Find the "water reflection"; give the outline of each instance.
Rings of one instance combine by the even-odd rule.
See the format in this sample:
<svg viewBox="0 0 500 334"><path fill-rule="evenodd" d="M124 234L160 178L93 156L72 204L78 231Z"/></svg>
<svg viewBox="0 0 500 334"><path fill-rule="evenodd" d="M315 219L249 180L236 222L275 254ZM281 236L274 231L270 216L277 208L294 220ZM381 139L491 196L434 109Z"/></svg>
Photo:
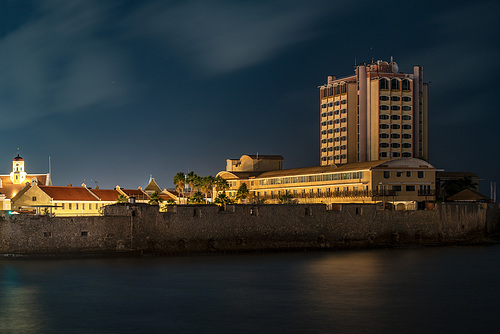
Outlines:
<svg viewBox="0 0 500 334"><path fill-rule="evenodd" d="M24 286L20 280L16 271L13 267L1 267L0 294L0 333L38 333L43 328L40 322L40 310L38 306L36 295L37 295L37 289L29 286Z"/></svg>

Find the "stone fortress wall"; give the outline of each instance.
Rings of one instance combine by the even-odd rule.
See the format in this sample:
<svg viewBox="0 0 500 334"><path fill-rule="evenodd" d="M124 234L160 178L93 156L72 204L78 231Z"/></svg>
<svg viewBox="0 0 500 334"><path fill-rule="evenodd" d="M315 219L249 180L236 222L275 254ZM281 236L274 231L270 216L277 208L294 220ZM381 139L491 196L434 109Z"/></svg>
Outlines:
<svg viewBox="0 0 500 334"><path fill-rule="evenodd" d="M498 204L438 204L435 210L401 211L379 210L376 205L362 204L345 204L330 208L322 204L280 205L229 205L224 212L211 205L182 205L170 207L168 212L158 212L158 207L144 204L115 204L105 208L104 216L84 217L12 216L0 220L0 254L43 254L47 255L68 254L138 252L165 254L243 251L310 249L345 249L363 247L385 247L389 246L459 244L481 242L500 232L500 210Z"/></svg>

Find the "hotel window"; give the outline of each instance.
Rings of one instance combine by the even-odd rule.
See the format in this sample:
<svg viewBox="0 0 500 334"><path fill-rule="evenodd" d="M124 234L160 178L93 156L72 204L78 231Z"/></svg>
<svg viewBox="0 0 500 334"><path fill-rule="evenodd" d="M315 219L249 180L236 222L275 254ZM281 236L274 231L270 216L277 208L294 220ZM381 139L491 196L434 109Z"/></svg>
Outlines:
<svg viewBox="0 0 500 334"><path fill-rule="evenodd" d="M398 143L392 143L391 146L393 148L399 148L400 146L400 144Z"/></svg>
<svg viewBox="0 0 500 334"><path fill-rule="evenodd" d="M342 118L341 121L342 123L346 123L347 122L347 118Z"/></svg>
<svg viewBox="0 0 500 334"><path fill-rule="evenodd" d="M347 104L347 100L346 99L342 99L344 100L341 100L341 103L342 105Z"/></svg>
<svg viewBox="0 0 500 334"><path fill-rule="evenodd" d="M328 132L330 134L334 133L333 132L333 129L329 129Z"/></svg>
<svg viewBox="0 0 500 334"><path fill-rule="evenodd" d="M341 94L340 93L340 86L338 85L336 86L335 87L335 95Z"/></svg>
<svg viewBox="0 0 500 334"><path fill-rule="evenodd" d="M327 157L322 157L322 161L326 161L327 159Z"/></svg>
<svg viewBox="0 0 500 334"><path fill-rule="evenodd" d="M392 157L396 158L399 157L400 157L400 153L398 152L393 152L391 153Z"/></svg>
<svg viewBox="0 0 500 334"><path fill-rule="evenodd" d="M329 111L331 112L328 112L328 116L333 116L333 111Z"/></svg>
<svg viewBox="0 0 500 334"><path fill-rule="evenodd" d="M335 137L334 140L335 142L339 142L340 141L340 137Z"/></svg>
<svg viewBox="0 0 500 334"><path fill-rule="evenodd" d="M347 139L347 137L346 136L342 136L341 139L341 141L346 141Z"/></svg>
<svg viewBox="0 0 500 334"><path fill-rule="evenodd" d="M382 101L388 101L390 99L389 96L381 96L378 98Z"/></svg>
<svg viewBox="0 0 500 334"><path fill-rule="evenodd" d="M400 118L400 116L398 115L391 115L391 120L399 120Z"/></svg>
<svg viewBox="0 0 500 334"><path fill-rule="evenodd" d="M343 191L346 192L348 192L349 189L348 186L344 186L346 187L343 187Z"/></svg>
<svg viewBox="0 0 500 334"><path fill-rule="evenodd" d="M347 127L341 127L341 132L346 132L347 131Z"/></svg>
<svg viewBox="0 0 500 334"><path fill-rule="evenodd" d="M411 137L411 134L402 134L402 138L405 139L411 139L412 135Z"/></svg>
<svg viewBox="0 0 500 334"><path fill-rule="evenodd" d="M322 130L321 133L322 135L326 135L327 134L327 130Z"/></svg>
<svg viewBox="0 0 500 334"><path fill-rule="evenodd" d="M381 138L389 138L389 134L385 133L380 133L379 136Z"/></svg>
<svg viewBox="0 0 500 334"><path fill-rule="evenodd" d="M405 90L410 90L411 84L410 86L410 81L408 79L404 79L402 82L402 89Z"/></svg>
<svg viewBox="0 0 500 334"><path fill-rule="evenodd" d="M328 105L328 107L333 107L333 102L330 102Z"/></svg>
<svg viewBox="0 0 500 334"><path fill-rule="evenodd" d="M402 177L403 172L401 171L397 171L396 173L396 177Z"/></svg>
<svg viewBox="0 0 500 334"><path fill-rule="evenodd" d="M336 155L334 156L335 160L339 160L340 159L340 155Z"/></svg>
<svg viewBox="0 0 500 334"><path fill-rule="evenodd" d="M382 157L387 157L387 152L380 152L379 156Z"/></svg>
<svg viewBox="0 0 500 334"><path fill-rule="evenodd" d="M407 152L403 152L402 155L402 157L411 157L411 153Z"/></svg>
<svg viewBox="0 0 500 334"><path fill-rule="evenodd" d="M348 113L347 112L347 111L344 107L342 110L341 108L341 113L344 114Z"/></svg>
<svg viewBox="0 0 500 334"><path fill-rule="evenodd" d="M397 79L392 79L391 82L391 90L399 90L400 88L400 81Z"/></svg>
<svg viewBox="0 0 500 334"><path fill-rule="evenodd" d="M389 143L381 143L378 145L382 148L388 148L389 147Z"/></svg>
<svg viewBox="0 0 500 334"><path fill-rule="evenodd" d="M340 101L335 101L335 106L339 106L340 105Z"/></svg>
<svg viewBox="0 0 500 334"><path fill-rule="evenodd" d="M333 125L333 120L329 120L328 123L328 125Z"/></svg>
<svg viewBox="0 0 500 334"><path fill-rule="evenodd" d="M328 141L330 143L334 142L333 141L333 138L329 138Z"/></svg>
<svg viewBox="0 0 500 334"><path fill-rule="evenodd" d="M400 101L400 97L398 96L391 96L391 101Z"/></svg>
<svg viewBox="0 0 500 334"><path fill-rule="evenodd" d="M323 117L327 117L327 113L325 112L320 115Z"/></svg>
<svg viewBox="0 0 500 334"><path fill-rule="evenodd" d="M329 151L333 151L333 147L329 147L328 150Z"/></svg>
<svg viewBox="0 0 500 334"><path fill-rule="evenodd" d="M326 126L327 124L327 122L325 121L321 123L321 126Z"/></svg>
<svg viewBox="0 0 500 334"><path fill-rule="evenodd" d="M411 171L406 171L406 177L411 177Z"/></svg>
<svg viewBox="0 0 500 334"><path fill-rule="evenodd" d="M379 110L388 110L391 108L387 105L380 105Z"/></svg>
<svg viewBox="0 0 500 334"><path fill-rule="evenodd" d="M322 104L322 108L326 108L327 106L326 102L325 104Z"/></svg>
<svg viewBox="0 0 500 334"><path fill-rule="evenodd" d="M410 102L411 101L411 97L407 96L403 96L402 99L402 101L406 102Z"/></svg>
<svg viewBox="0 0 500 334"><path fill-rule="evenodd" d="M389 89L389 83L387 79L383 78L379 80L379 89Z"/></svg>
<svg viewBox="0 0 500 334"><path fill-rule="evenodd" d="M403 143L402 146L404 148L411 148L412 144L411 146L411 143Z"/></svg>
<svg viewBox="0 0 500 334"><path fill-rule="evenodd" d="M340 146L335 146L335 150L337 151L340 150Z"/></svg>
<svg viewBox="0 0 500 334"><path fill-rule="evenodd" d="M333 160L333 156L329 156L328 158L329 160Z"/></svg>
<svg viewBox="0 0 500 334"><path fill-rule="evenodd" d="M342 159L346 159L347 157L347 155L346 154L342 154L340 158Z"/></svg>
<svg viewBox="0 0 500 334"><path fill-rule="evenodd" d="M391 106L391 110L395 111L399 111L400 110L400 106Z"/></svg>
<svg viewBox="0 0 500 334"><path fill-rule="evenodd" d="M417 177L420 178L424 178L424 172L422 171L418 171L417 173Z"/></svg>
<svg viewBox="0 0 500 334"><path fill-rule="evenodd" d="M393 139L397 139L401 137L400 136L399 134L391 134L391 138Z"/></svg>
<svg viewBox="0 0 500 334"><path fill-rule="evenodd" d="M403 127L403 129L411 129L411 125L407 124L404 124Z"/></svg>
<svg viewBox="0 0 500 334"><path fill-rule="evenodd" d="M335 128L334 132L336 133L340 133L340 128Z"/></svg>
<svg viewBox="0 0 500 334"><path fill-rule="evenodd" d="M380 129L388 129L390 126L387 124L381 124L379 125Z"/></svg>
<svg viewBox="0 0 500 334"><path fill-rule="evenodd" d="M322 92L324 93L322 93L323 97L327 97L327 93L328 93L326 88L321 90L323 91Z"/></svg>
<svg viewBox="0 0 500 334"><path fill-rule="evenodd" d="M335 124L339 124L340 123L340 119L335 119Z"/></svg>
<svg viewBox="0 0 500 334"><path fill-rule="evenodd" d="M320 151L325 152L327 151L327 148L321 148L323 149Z"/></svg>
<svg viewBox="0 0 500 334"><path fill-rule="evenodd" d="M411 191L415 191L415 186L413 185L408 185L406 186L406 190L407 192Z"/></svg>
<svg viewBox="0 0 500 334"><path fill-rule="evenodd" d="M346 93L346 85L344 82L341 86L341 93Z"/></svg>
<svg viewBox="0 0 500 334"><path fill-rule="evenodd" d="M402 118L404 120L411 120L411 116L409 115L403 115Z"/></svg>
<svg viewBox="0 0 500 334"><path fill-rule="evenodd" d="M411 111L411 106L403 106L402 109L404 111Z"/></svg>
<svg viewBox="0 0 500 334"><path fill-rule="evenodd" d="M400 191L402 190L402 186L400 185L393 185L392 188L393 191Z"/></svg>
<svg viewBox="0 0 500 334"><path fill-rule="evenodd" d="M347 145L342 145L341 148L341 150L346 150L347 149Z"/></svg>
<svg viewBox="0 0 500 334"><path fill-rule="evenodd" d="M341 110L335 110L335 115L339 115L340 111Z"/></svg>
<svg viewBox="0 0 500 334"><path fill-rule="evenodd" d="M321 142L323 144L327 143L327 139L322 139Z"/></svg>
<svg viewBox="0 0 500 334"><path fill-rule="evenodd" d="M392 124L391 127L391 129L400 129L400 125L398 124Z"/></svg>
<svg viewBox="0 0 500 334"><path fill-rule="evenodd" d="M390 118L390 116L388 115L382 114L378 117L382 120L386 120Z"/></svg>

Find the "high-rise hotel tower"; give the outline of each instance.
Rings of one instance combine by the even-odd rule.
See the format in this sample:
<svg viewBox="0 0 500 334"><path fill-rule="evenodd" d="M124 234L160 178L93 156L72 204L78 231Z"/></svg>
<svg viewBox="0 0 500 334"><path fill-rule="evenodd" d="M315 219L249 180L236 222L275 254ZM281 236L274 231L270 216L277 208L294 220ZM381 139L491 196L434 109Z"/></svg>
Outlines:
<svg viewBox="0 0 500 334"><path fill-rule="evenodd" d="M413 157L428 160L428 84L423 82L423 67L414 65L413 73L399 73L397 64L391 59L390 63L383 61L367 64L356 65L355 75L339 79L329 75L327 84L320 86L321 134L321 165L340 164L405 157Z"/></svg>

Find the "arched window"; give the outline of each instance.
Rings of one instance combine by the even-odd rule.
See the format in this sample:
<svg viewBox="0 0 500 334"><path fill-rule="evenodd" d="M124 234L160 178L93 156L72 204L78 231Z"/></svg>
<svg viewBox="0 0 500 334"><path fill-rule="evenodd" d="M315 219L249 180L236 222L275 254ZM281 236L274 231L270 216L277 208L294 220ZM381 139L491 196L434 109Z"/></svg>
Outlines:
<svg viewBox="0 0 500 334"><path fill-rule="evenodd" d="M410 90L411 84L410 85L410 80L406 79L405 78L402 82L402 89L405 90Z"/></svg>
<svg viewBox="0 0 500 334"><path fill-rule="evenodd" d="M391 82L391 90L399 90L400 88L400 81L397 79L392 79Z"/></svg>
<svg viewBox="0 0 500 334"><path fill-rule="evenodd" d="M383 78L379 80L379 87L381 90L384 89L389 89L389 83L387 79Z"/></svg>
<svg viewBox="0 0 500 334"><path fill-rule="evenodd" d="M337 85L335 87L335 95L339 95L340 93L340 87L341 86Z"/></svg>
<svg viewBox="0 0 500 334"><path fill-rule="evenodd" d="M346 83L342 83L341 88L341 93L346 93Z"/></svg>

